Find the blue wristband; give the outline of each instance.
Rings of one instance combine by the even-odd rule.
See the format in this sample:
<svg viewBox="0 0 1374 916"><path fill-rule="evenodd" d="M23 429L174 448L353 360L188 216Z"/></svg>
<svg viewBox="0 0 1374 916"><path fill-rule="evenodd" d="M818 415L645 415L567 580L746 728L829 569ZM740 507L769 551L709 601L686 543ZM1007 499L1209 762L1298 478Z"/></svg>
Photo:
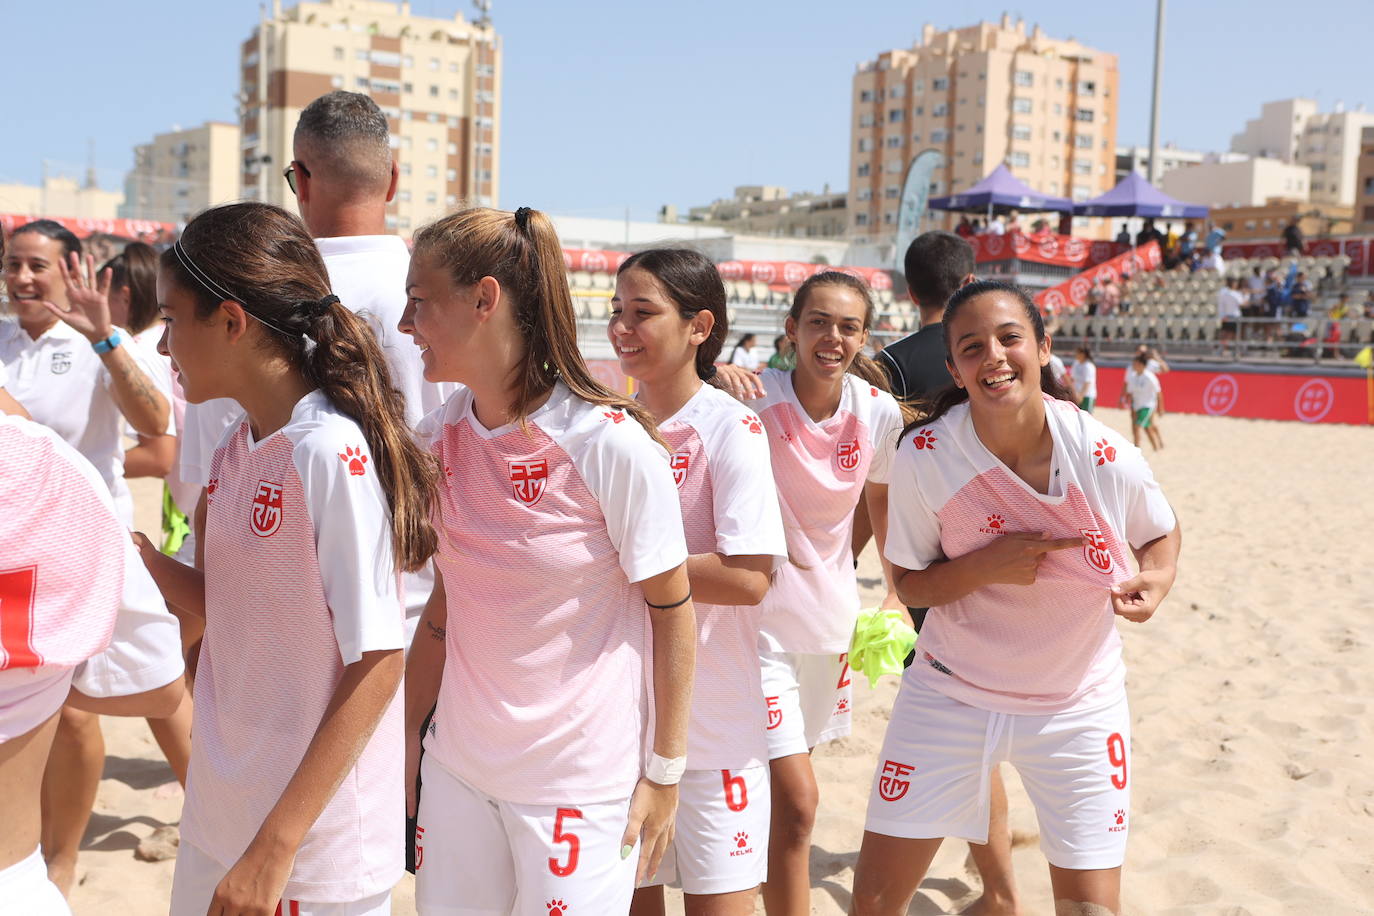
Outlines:
<svg viewBox="0 0 1374 916"><path fill-rule="evenodd" d="M110 352L123 343L123 338L119 330L115 328L108 337L92 344L94 351L98 354L105 354Z"/></svg>

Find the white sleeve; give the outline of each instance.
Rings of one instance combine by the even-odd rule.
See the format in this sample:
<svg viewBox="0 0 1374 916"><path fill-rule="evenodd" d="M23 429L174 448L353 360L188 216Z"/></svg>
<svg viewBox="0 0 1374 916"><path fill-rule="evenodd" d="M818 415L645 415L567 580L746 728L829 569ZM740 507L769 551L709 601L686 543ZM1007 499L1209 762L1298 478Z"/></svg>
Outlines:
<svg viewBox="0 0 1374 916"><path fill-rule="evenodd" d="M917 452L915 448L898 449L893 463L892 476L888 491L888 530L884 553L887 559L895 565L904 569L921 570L944 557L941 539L941 526L937 515L929 507L920 489L916 466Z"/></svg>
<svg viewBox="0 0 1374 916"><path fill-rule="evenodd" d="M244 412L234 399L221 398L198 403L187 403L183 422L183 428L179 439L180 459L180 477L184 481L205 486L209 484L212 458L225 433Z"/></svg>
<svg viewBox="0 0 1374 916"><path fill-rule="evenodd" d="M878 484L888 484L893 468L893 461L897 443L903 426L903 421L900 409L892 397L881 392L875 400L873 411L870 416L871 446L873 450L873 457L870 463L867 481Z"/></svg>
<svg viewBox="0 0 1374 916"><path fill-rule="evenodd" d="M346 666L360 660L364 652L404 648L405 643L403 599L393 553L390 509L366 441L353 423L330 423L314 429L296 444L293 456L315 533L317 562L342 661Z"/></svg>
<svg viewBox="0 0 1374 916"><path fill-rule="evenodd" d="M1108 473L1102 478L1109 489L1102 494L1113 503L1119 515L1113 522L1133 547L1137 548L1172 531L1176 524L1176 517L1142 452L1119 433L1104 426L1099 426L1098 434L1115 444L1117 459L1101 468Z"/></svg>
<svg viewBox="0 0 1374 916"><path fill-rule="evenodd" d="M599 505L611 540L619 554L620 565L630 582L639 582L672 569L686 561L687 554L678 493L665 452L638 423L627 417L628 423L603 423L591 436L581 456L573 456L586 484Z"/></svg>
<svg viewBox="0 0 1374 916"><path fill-rule="evenodd" d="M731 354L730 364L733 365L747 368L747 353L741 348L736 348Z"/></svg>
<svg viewBox="0 0 1374 916"><path fill-rule="evenodd" d="M110 644L105 650L78 666L74 671L73 686L87 696L98 698L132 695L165 686L180 677L184 669L179 623L168 610L156 586L131 541L126 546L124 583L121 601Z"/></svg>
<svg viewBox="0 0 1374 916"><path fill-rule="evenodd" d="M0 363L0 388L4 388L7 387L8 377L7 371L3 363Z"/></svg>
<svg viewBox="0 0 1374 916"><path fill-rule="evenodd" d="M787 561L787 546L775 481L773 477L766 434L752 432L749 426L735 422L732 414L721 430L709 453L717 552L724 556L767 555L774 557L773 569L779 568Z"/></svg>

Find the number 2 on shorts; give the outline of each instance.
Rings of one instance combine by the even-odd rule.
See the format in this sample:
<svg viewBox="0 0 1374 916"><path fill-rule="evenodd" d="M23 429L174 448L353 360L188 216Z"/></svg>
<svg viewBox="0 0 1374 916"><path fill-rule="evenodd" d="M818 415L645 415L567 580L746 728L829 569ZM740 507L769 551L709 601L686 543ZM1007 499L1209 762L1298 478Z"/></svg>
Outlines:
<svg viewBox="0 0 1374 916"><path fill-rule="evenodd" d="M0 668L35 667L41 662L34 648L32 635L34 598L36 583L36 566L0 573Z"/></svg>
<svg viewBox="0 0 1374 916"><path fill-rule="evenodd" d="M722 774L725 799L728 809L733 812L743 811L748 805L746 782L743 776L732 776L730 770L724 769Z"/></svg>
<svg viewBox="0 0 1374 916"><path fill-rule="evenodd" d="M1120 733L1112 733L1107 740L1107 750L1109 761L1113 767L1119 769L1120 773L1111 773L1111 783L1117 790L1124 790L1128 784L1127 758L1124 740Z"/></svg>
<svg viewBox="0 0 1374 916"><path fill-rule="evenodd" d="M564 832L564 819L583 819L579 809L565 808L557 808L552 840L554 844L563 843L568 844L567 861L563 865L554 857L548 858L548 864L552 874L559 877L568 877L574 873L578 864L580 848L579 838L571 832Z"/></svg>

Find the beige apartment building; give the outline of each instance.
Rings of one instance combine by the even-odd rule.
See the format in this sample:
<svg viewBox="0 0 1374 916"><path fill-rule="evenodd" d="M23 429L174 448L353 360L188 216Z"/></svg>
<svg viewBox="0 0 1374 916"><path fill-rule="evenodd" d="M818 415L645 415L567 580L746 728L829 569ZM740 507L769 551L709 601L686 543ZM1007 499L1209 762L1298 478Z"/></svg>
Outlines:
<svg viewBox="0 0 1374 916"><path fill-rule="evenodd" d="M11 214L32 218L55 217L94 219L115 219L119 214L119 209L124 199L123 193L101 190L89 174L84 182L64 175L46 175L41 185L11 184L0 184L0 213Z"/></svg>
<svg viewBox="0 0 1374 916"><path fill-rule="evenodd" d="M1312 203L1353 206L1357 195L1356 174L1360 157L1361 131L1374 125L1374 113L1366 112L1361 105L1350 111L1338 103L1332 112L1320 113L1317 103L1309 99L1295 98L1263 104L1259 118L1247 120L1245 129L1232 137L1231 151L1255 157L1265 157L1308 167L1311 171L1309 194Z"/></svg>
<svg viewBox="0 0 1374 916"><path fill-rule="evenodd" d="M1024 22L1004 15L999 24L985 23L941 32L926 24L918 43L909 49L890 50L860 64L853 78L849 202L852 233L882 239L896 232L903 176L911 160L926 148L943 152L947 166L933 179L932 197L971 187L1004 161L1015 176L1036 190L1081 200L1103 193L1115 185L1118 79L1118 55L1090 48L1076 41L1050 38L1037 26L1028 31Z"/></svg>
<svg viewBox="0 0 1374 916"><path fill-rule="evenodd" d="M294 199L281 173L292 160L292 135L301 110L312 100L337 88L369 94L387 115L400 174L398 192L388 211L388 224L403 237L461 204L495 205L498 201L501 45L488 19L470 23L457 14L450 20L412 15L410 2L395 3L378 0L322 0L299 3L283 12L281 0L273 0L270 15L265 12L251 37L243 43L241 84L242 174L244 196L294 208Z"/></svg>
<svg viewBox="0 0 1374 916"><path fill-rule="evenodd" d="M827 187L820 193L802 192L790 194L784 186L737 186L732 198L715 200L710 205L690 207L686 222L725 227L736 233L804 238L842 238L848 233L847 196L845 191L833 192Z"/></svg>
<svg viewBox="0 0 1374 916"><path fill-rule="evenodd" d="M1310 167L1270 158L1249 158L1226 162L1206 162L1176 169L1165 174L1160 184L1166 194L1184 202L1212 206L1260 206L1275 198L1308 202L1313 178Z"/></svg>
<svg viewBox="0 0 1374 916"><path fill-rule="evenodd" d="M1374 234L1374 126L1362 129L1359 160L1355 189L1354 215L1355 231L1364 234Z"/></svg>
<svg viewBox="0 0 1374 916"><path fill-rule="evenodd" d="M121 217L174 223L185 222L207 207L235 200L241 196L240 128L236 123L208 122L197 127L157 134L151 142L134 148L134 166L125 179L125 199L119 213Z"/></svg>

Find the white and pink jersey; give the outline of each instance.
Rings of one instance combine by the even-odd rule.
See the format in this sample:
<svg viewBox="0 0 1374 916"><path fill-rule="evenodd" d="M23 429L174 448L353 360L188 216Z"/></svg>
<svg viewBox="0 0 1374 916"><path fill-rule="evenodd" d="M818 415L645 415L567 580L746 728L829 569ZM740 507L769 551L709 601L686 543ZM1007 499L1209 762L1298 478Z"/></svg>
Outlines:
<svg viewBox="0 0 1374 916"><path fill-rule="evenodd" d="M852 518L866 482L886 485L895 442L902 425L900 409L891 395L847 373L839 406L832 416L818 423L811 419L794 394L791 371L768 369L761 374L768 396L752 402L767 429L773 473L776 482L792 561L779 570L764 603L761 647L768 651L826 654L846 652L860 605L851 544Z"/></svg>
<svg viewBox="0 0 1374 916"><path fill-rule="evenodd" d="M704 384L679 411L660 425L660 433L672 449L670 461L681 504L688 554L753 555L773 556L775 570L787 561L787 547L770 462L767 438L761 420L749 409L718 389ZM758 660L758 638L762 606L724 606L695 602L698 642L686 765L693 770L741 769L765 764L768 760L766 735L743 710L754 708L761 719L765 710Z"/></svg>
<svg viewBox="0 0 1374 916"><path fill-rule="evenodd" d="M1046 397L1046 414L1054 445L1051 494L1037 493L990 452L976 435L967 404L958 405L938 420L915 430L899 443L889 495L888 559L898 567L920 570L935 561L960 557L1009 532L1045 532L1051 538L1084 537L1085 547L1046 553L1033 586L986 585L960 600L930 609L917 646L923 655L908 674L956 700L995 712L1042 715L1103 706L1121 697L1125 672L1108 589L1132 576L1127 552L1172 531L1176 519L1138 448L1073 404Z"/></svg>
<svg viewBox="0 0 1374 916"><path fill-rule="evenodd" d="M195 685L194 741L182 828L185 839L228 868L240 857L299 766L345 670L366 652L403 648L403 610L393 556L389 506L360 427L316 391L299 400L287 424L258 443L245 419L230 428L212 460L205 536L206 628ZM325 902L355 900L390 889L402 874L404 849L402 708L398 693L358 759L298 849L286 895Z"/></svg>
<svg viewBox="0 0 1374 916"><path fill-rule="evenodd" d="M524 804L561 804L628 798L639 778L646 737L651 649L648 613L638 582L679 566L687 557L676 488L662 448L626 413L584 402L559 383L544 404L525 423L488 430L474 414L472 392L462 389L421 424L420 433L442 465L437 564L447 593L446 660L428 752L453 773L493 799Z"/></svg>

